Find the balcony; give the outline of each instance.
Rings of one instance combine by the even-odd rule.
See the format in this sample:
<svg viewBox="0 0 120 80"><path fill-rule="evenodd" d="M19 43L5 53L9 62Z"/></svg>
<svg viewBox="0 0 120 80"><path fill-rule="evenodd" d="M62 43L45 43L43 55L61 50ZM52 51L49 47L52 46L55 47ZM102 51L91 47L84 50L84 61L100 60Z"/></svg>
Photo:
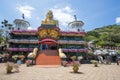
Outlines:
<svg viewBox="0 0 120 80"><path fill-rule="evenodd" d="M31 51L32 52L34 48L7 48L8 51L18 51L23 52L27 52Z"/></svg>
<svg viewBox="0 0 120 80"><path fill-rule="evenodd" d="M75 32L71 31L71 32L64 31L60 31L61 35L64 36L66 35L71 36L85 36L86 34L86 32L82 31L84 32Z"/></svg>
<svg viewBox="0 0 120 80"><path fill-rule="evenodd" d="M62 51L65 52L87 52L87 49L67 49L63 48Z"/></svg>
<svg viewBox="0 0 120 80"><path fill-rule="evenodd" d="M66 40L58 40L58 43L61 44L68 44L68 41Z"/></svg>
<svg viewBox="0 0 120 80"><path fill-rule="evenodd" d="M38 42L38 40L33 40L23 39L17 40L19 39L12 39L8 40L8 42L17 43L26 43L37 44Z"/></svg>
<svg viewBox="0 0 120 80"><path fill-rule="evenodd" d="M14 30L12 31L11 32L11 33L21 35L21 34L24 35L36 35L37 31L38 30Z"/></svg>
<svg viewBox="0 0 120 80"><path fill-rule="evenodd" d="M81 41L71 40L67 41L69 40L59 40L58 43L61 44L87 44L86 41Z"/></svg>

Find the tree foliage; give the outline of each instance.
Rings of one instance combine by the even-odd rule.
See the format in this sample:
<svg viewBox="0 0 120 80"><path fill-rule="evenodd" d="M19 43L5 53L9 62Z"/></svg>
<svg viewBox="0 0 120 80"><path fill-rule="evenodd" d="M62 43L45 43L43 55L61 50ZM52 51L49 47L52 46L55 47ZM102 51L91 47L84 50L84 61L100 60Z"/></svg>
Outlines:
<svg viewBox="0 0 120 80"><path fill-rule="evenodd" d="M97 39L96 45L103 46L116 46L120 45L120 30L119 32L120 28L120 25L119 25L113 24L115 25L102 26L104 27L94 29L94 30L87 32L86 40L88 41ZM93 36L92 38L90 37Z"/></svg>
<svg viewBox="0 0 120 80"><path fill-rule="evenodd" d="M99 37L100 36L98 32L94 31L89 31L88 33L87 31L87 36L88 36L91 35L89 36Z"/></svg>
<svg viewBox="0 0 120 80"><path fill-rule="evenodd" d="M7 43L7 41L9 37L9 31L14 29L13 25L11 24L5 19L6 20L1 21L0 32L0 45L2 42Z"/></svg>
<svg viewBox="0 0 120 80"><path fill-rule="evenodd" d="M92 36L88 35L90 36L88 36L84 39L89 42L90 41L97 39L96 37Z"/></svg>

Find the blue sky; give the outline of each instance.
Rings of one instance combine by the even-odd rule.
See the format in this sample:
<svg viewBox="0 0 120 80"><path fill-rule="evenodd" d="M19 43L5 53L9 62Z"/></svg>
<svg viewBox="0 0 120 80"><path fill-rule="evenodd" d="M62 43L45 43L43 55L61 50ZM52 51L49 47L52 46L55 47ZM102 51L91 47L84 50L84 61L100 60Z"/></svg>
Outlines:
<svg viewBox="0 0 120 80"><path fill-rule="evenodd" d="M57 19L59 22L59 27L63 30L67 30L69 29L67 24L72 21L74 21L74 15L78 16L77 17L77 20L80 20L84 22L85 23L83 27L84 30L85 28L85 31L89 31L94 29L97 28L108 25L116 24L120 24L120 0L0 0L0 22L6 19L11 23L13 24L13 20L17 19L21 19L22 17L22 13L26 14L25 15L25 20L27 20L32 25L28 28L31 29L37 29L37 27L41 25L41 20L44 20L45 18L46 13L48 10L52 10L54 15L54 19Z"/></svg>

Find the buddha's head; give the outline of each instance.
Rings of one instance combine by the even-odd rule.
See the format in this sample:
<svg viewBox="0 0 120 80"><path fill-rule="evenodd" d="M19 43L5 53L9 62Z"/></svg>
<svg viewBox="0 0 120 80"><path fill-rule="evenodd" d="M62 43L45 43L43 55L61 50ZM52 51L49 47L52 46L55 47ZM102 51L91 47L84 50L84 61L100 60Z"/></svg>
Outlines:
<svg viewBox="0 0 120 80"><path fill-rule="evenodd" d="M52 19L53 17L53 12L50 10L49 10L46 15L46 16L48 19Z"/></svg>

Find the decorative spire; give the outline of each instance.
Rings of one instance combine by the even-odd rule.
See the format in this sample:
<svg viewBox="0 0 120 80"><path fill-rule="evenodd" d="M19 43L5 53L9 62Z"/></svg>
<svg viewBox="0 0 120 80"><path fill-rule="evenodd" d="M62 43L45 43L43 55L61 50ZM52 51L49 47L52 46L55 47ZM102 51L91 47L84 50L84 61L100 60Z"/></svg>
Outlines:
<svg viewBox="0 0 120 80"><path fill-rule="evenodd" d="M71 29L69 30L73 31L77 31L78 32L83 31L82 26L85 24L81 21L78 21L76 15L74 15L74 19L76 19L68 24L68 25Z"/></svg>
<svg viewBox="0 0 120 80"><path fill-rule="evenodd" d="M77 21L77 19L76 15L74 15L75 21Z"/></svg>
<svg viewBox="0 0 120 80"><path fill-rule="evenodd" d="M25 19L24 14L23 12L22 17L24 19Z"/></svg>

